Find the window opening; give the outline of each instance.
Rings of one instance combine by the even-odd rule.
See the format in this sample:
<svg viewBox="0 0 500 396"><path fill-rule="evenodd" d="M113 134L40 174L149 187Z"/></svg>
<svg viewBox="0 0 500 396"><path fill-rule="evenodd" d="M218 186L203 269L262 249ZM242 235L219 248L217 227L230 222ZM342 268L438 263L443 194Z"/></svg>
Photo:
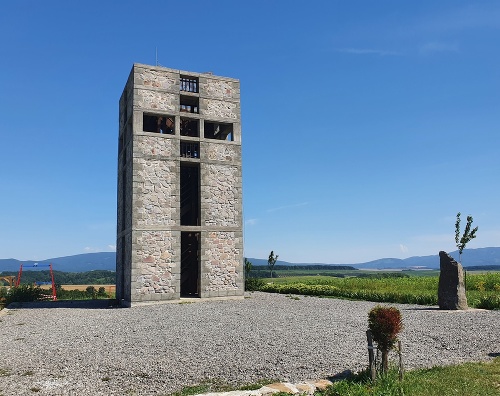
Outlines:
<svg viewBox="0 0 500 396"><path fill-rule="evenodd" d="M204 137L208 139L215 139L220 140L233 141L233 124L207 122L206 122L205 121L204 128Z"/></svg>
<svg viewBox="0 0 500 396"><path fill-rule="evenodd" d="M200 171L199 164L195 163L181 163L180 186L180 203L181 225L190 226L200 226Z"/></svg>
<svg viewBox="0 0 500 396"><path fill-rule="evenodd" d="M200 255L200 232L181 232L181 286L180 295L184 297L198 297L199 293Z"/></svg>
<svg viewBox="0 0 500 396"><path fill-rule="evenodd" d="M199 136L199 120L196 119L184 118L181 117L180 124L180 133L182 136L197 137Z"/></svg>
<svg viewBox="0 0 500 396"><path fill-rule="evenodd" d="M180 95L180 112L197 113L195 114L199 113L199 98L197 97Z"/></svg>
<svg viewBox="0 0 500 396"><path fill-rule="evenodd" d="M161 115L147 114L143 114L143 131L148 132L154 132L162 134L175 134L175 118L172 116Z"/></svg>
<svg viewBox="0 0 500 396"><path fill-rule="evenodd" d="M190 158L199 158L199 143L191 142L181 142L180 149L180 155L181 157Z"/></svg>
<svg viewBox="0 0 500 396"><path fill-rule="evenodd" d="M189 92L198 93L198 78L194 77L182 76L180 78L180 90Z"/></svg>

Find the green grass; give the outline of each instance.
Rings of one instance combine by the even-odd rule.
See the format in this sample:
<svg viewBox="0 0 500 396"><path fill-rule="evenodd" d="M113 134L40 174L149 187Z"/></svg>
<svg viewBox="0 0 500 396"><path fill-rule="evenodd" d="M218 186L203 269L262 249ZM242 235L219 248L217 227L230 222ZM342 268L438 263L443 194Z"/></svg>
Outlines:
<svg viewBox="0 0 500 396"><path fill-rule="evenodd" d="M180 391L173 393L172 396L188 396L200 394L202 393L223 392L234 390L234 388L227 384L223 382L214 380L215 381L206 381L199 384L188 386L183 387Z"/></svg>
<svg viewBox="0 0 500 396"><path fill-rule="evenodd" d="M375 382L371 381L367 372L360 373L336 382L325 390L315 392L315 396L462 396L491 396L500 394L500 356L489 362L469 363L458 365L414 370L406 372L402 381L399 381L397 370L391 370L387 375L379 376ZM188 396L211 392L226 392L234 390L256 390L277 380L263 380L256 383L238 387L231 386L221 381L213 380L190 386L186 386L171 396Z"/></svg>
<svg viewBox="0 0 500 396"><path fill-rule="evenodd" d="M381 302L426 305L437 305L438 276L421 276L378 278L360 278L356 277L338 278L327 276L295 276L293 277L271 278L265 279L266 285L258 289L262 291L286 294L294 294L309 295ZM481 274L467 274L467 299L470 307L492 309L500 309L500 272Z"/></svg>
<svg viewBox="0 0 500 396"><path fill-rule="evenodd" d="M453 395L482 396L500 395L500 357L491 362L469 363L460 365L416 370L405 373L404 379L400 382L396 371L391 371L385 376L378 378L376 382L372 383L367 374L363 373L335 383L324 391L316 393L320 396L369 396L373 395L384 396L449 396Z"/></svg>
<svg viewBox="0 0 500 396"><path fill-rule="evenodd" d="M209 380L202 382L202 383L184 387L180 390L172 394L171 396L190 396L199 394L203 393L226 392L237 390L243 390L241 391L250 390L255 390L259 389L264 386L278 381L276 380L264 379L250 384L246 384L238 386L233 386L228 384L223 381L214 379L215 380Z"/></svg>

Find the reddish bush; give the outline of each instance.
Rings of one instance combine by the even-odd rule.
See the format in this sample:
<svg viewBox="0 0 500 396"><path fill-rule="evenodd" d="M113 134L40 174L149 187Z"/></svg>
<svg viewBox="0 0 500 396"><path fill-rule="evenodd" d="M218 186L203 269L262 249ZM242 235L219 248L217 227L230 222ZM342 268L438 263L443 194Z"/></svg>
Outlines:
<svg viewBox="0 0 500 396"><path fill-rule="evenodd" d="M396 308L392 307L388 307L376 306L369 312L368 316L369 330L371 331L373 339L377 344L378 348L382 354L382 370L387 372L388 366L388 353L394 346L397 341L397 335L402 329L402 319L400 311Z"/></svg>

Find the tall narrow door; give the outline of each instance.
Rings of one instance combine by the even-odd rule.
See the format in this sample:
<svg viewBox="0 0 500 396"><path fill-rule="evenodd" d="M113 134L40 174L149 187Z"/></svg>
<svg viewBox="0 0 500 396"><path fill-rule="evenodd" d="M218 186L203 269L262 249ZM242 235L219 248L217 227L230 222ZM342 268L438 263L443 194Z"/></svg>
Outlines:
<svg viewBox="0 0 500 396"><path fill-rule="evenodd" d="M200 282L199 278L200 270L200 262L199 258L200 254L200 232L181 232L181 296L188 297L195 297L199 296L199 288Z"/></svg>

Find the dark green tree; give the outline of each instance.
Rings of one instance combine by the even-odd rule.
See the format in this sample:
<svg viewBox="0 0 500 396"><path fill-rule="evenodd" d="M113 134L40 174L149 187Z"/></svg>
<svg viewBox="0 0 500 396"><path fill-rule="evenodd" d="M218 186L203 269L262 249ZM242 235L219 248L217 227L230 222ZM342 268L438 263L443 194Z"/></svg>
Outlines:
<svg viewBox="0 0 500 396"><path fill-rule="evenodd" d="M268 258L268 267L270 271L270 275L272 279L273 277L273 270L275 265L277 261L279 256L278 255L274 255L274 253L272 250Z"/></svg>
<svg viewBox="0 0 500 396"><path fill-rule="evenodd" d="M88 286L86 289L86 293L90 298L95 299L97 295L97 292L94 286Z"/></svg>
<svg viewBox="0 0 500 396"><path fill-rule="evenodd" d="M245 291L255 291L259 290L263 285L264 287L264 282L262 279L256 278L251 278L250 275L250 270L251 272L253 266L251 262L245 258L244 261L245 283Z"/></svg>
<svg viewBox="0 0 500 396"><path fill-rule="evenodd" d="M250 276L250 272L252 269L252 263L246 258L244 258L244 267L245 279L248 279Z"/></svg>
<svg viewBox="0 0 500 396"><path fill-rule="evenodd" d="M457 218L455 226L455 237L456 245L458 249L459 253L459 261L461 264L461 256L464 249L467 243L476 237L476 233L479 227L475 227L471 232L471 227L473 220L472 216L467 216L467 223L462 237L460 237L460 218L461 214L459 211L457 214Z"/></svg>

